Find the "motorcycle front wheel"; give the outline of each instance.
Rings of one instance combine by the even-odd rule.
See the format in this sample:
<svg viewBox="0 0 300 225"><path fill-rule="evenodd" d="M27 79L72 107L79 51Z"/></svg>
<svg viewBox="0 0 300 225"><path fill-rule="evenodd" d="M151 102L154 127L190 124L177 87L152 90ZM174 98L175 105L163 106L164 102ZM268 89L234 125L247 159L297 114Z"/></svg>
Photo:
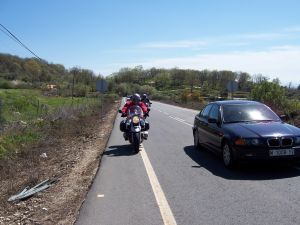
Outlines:
<svg viewBox="0 0 300 225"><path fill-rule="evenodd" d="M134 149L134 150L137 154L139 151L140 144L140 140L141 136L140 138L140 133L134 133L132 134L133 136L133 142L132 142Z"/></svg>

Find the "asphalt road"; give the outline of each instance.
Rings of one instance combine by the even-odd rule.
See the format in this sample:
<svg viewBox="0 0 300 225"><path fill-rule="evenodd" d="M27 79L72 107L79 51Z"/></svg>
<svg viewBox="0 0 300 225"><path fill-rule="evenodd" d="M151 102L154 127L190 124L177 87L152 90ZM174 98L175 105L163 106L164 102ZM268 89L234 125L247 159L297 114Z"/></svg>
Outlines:
<svg viewBox="0 0 300 225"><path fill-rule="evenodd" d="M130 146L125 142L119 129L120 118L117 119L105 153L102 159L101 167L82 207L76 224L86 225L90 224L113 225L139 225L184 224L188 225L263 224L279 225L300 224L300 167L296 166L246 164L233 171L224 168L221 160L208 151L200 151L193 148L192 126L194 117L197 111L191 110L154 102L149 117L150 124L149 139L143 143L143 150L138 154L134 154ZM152 172L147 168L144 157L148 158L151 164ZM159 185L154 182L156 177Z"/></svg>

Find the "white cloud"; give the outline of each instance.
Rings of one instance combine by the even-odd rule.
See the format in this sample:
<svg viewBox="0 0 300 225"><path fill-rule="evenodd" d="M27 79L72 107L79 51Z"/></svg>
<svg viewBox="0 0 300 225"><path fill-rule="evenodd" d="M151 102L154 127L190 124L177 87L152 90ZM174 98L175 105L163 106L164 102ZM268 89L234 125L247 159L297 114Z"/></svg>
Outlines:
<svg viewBox="0 0 300 225"><path fill-rule="evenodd" d="M122 64L124 63L111 65L111 67L106 69L107 72L111 68L132 67L139 65L143 65L144 68L158 67L159 68L172 68L177 67L185 69L194 69L201 70L205 69L214 70L223 70L242 71L247 72L253 75L256 74L262 74L272 79L278 77L284 85L291 81L292 83L296 85L300 84L300 46L279 46L277 47L273 47L266 51L229 52L228 53L212 54L204 54L186 57L161 58L159 59L142 60L132 63Z"/></svg>
<svg viewBox="0 0 300 225"><path fill-rule="evenodd" d="M123 60L119 63L113 65L109 65L103 70L113 72L123 67L133 67L137 65L142 65L146 68L154 67L167 68L177 67L182 68L203 70L201 69L220 70L245 71L251 74L262 74L271 78L279 78L285 84L291 81L296 85L300 83L300 45L290 45L290 40L296 40L300 34L300 26L295 26L282 29L275 32L236 34L211 37L187 40L176 40L160 42L150 42L133 45L132 50L139 51L139 55L135 61L135 57L131 55L131 59ZM150 50L152 57L155 50L168 49L172 55L171 50L181 49L186 51L185 55L189 54L189 56L183 57L167 57L146 58ZM196 54L196 52L205 49L206 54ZM248 51L243 48L239 48L247 46ZM270 46L276 42L276 46ZM160 55L158 50L156 55ZM208 53L213 50L215 52Z"/></svg>
<svg viewBox="0 0 300 225"><path fill-rule="evenodd" d="M236 47L250 45L250 43L255 44L253 43L258 43L262 41L266 41L283 40L299 36L298 31L300 31L300 27L294 26L296 27L290 27L280 30L276 32L252 33L240 34L224 35L212 37L204 37L200 39L184 40L176 40L160 42L149 42L138 44L133 48L138 49L161 49L166 48L164 49L180 48L201 49L205 47L207 48L211 46L229 46Z"/></svg>
<svg viewBox="0 0 300 225"><path fill-rule="evenodd" d="M292 26L294 27L289 27L284 29L284 31L291 32L300 32L300 26Z"/></svg>
<svg viewBox="0 0 300 225"><path fill-rule="evenodd" d="M275 33L259 33L247 34L243 34L234 36L232 37L238 39L251 40L272 40L282 38L289 36L290 35L285 32L279 32Z"/></svg>
<svg viewBox="0 0 300 225"><path fill-rule="evenodd" d="M161 42L150 42L141 44L136 47L143 48L185 48L198 47L205 46L207 43L205 41L197 40L179 40L179 41Z"/></svg>
<svg viewBox="0 0 300 225"><path fill-rule="evenodd" d="M298 49L262 51L256 52L242 52L218 54L199 55L195 57L183 58L164 59L146 63L142 65L156 66L171 67L177 66L183 68L206 69L215 69L222 70L226 69L236 71L245 71L251 74L256 74L260 73L274 79L277 77L284 83L291 81L298 84L300 83L300 66L299 62L300 56L300 49Z"/></svg>

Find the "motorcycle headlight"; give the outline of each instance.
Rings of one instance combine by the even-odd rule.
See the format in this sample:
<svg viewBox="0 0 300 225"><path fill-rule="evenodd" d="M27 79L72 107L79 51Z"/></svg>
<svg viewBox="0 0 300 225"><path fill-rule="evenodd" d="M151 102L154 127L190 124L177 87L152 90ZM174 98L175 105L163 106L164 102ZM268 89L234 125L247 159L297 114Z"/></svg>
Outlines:
<svg viewBox="0 0 300 225"><path fill-rule="evenodd" d="M136 124L140 122L140 120L138 116L134 116L132 119L132 121L135 125Z"/></svg>

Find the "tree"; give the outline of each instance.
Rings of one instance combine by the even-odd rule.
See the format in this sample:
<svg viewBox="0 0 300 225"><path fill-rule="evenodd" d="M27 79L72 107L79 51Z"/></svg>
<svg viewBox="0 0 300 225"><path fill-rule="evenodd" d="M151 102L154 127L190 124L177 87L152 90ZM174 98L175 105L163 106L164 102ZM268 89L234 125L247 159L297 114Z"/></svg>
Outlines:
<svg viewBox="0 0 300 225"><path fill-rule="evenodd" d="M188 70L186 76L186 80L188 84L190 87L190 93L192 93L195 85L196 85L197 80L197 76L196 71Z"/></svg>
<svg viewBox="0 0 300 225"><path fill-rule="evenodd" d="M248 91L250 84L251 77L248 73L242 72L237 74L237 81L239 89L239 90Z"/></svg>
<svg viewBox="0 0 300 225"><path fill-rule="evenodd" d="M160 73L155 77L155 82L156 88L162 90L162 89L166 89L170 86L171 82L170 76L168 72L165 71Z"/></svg>
<svg viewBox="0 0 300 225"><path fill-rule="evenodd" d="M252 78L252 82L258 84L260 84L261 83L269 80L269 78L266 78L268 77L261 75L263 74L255 74L257 75L253 75Z"/></svg>
<svg viewBox="0 0 300 225"><path fill-rule="evenodd" d="M175 68L170 70L170 76L172 81L171 84L172 88L179 87L180 87L184 84L185 78L185 72L184 70L180 70L180 69Z"/></svg>
<svg viewBox="0 0 300 225"><path fill-rule="evenodd" d="M287 102L287 99L285 95L285 89L275 82L262 81L261 83L255 85L253 89L252 90L251 95L254 100L257 100L263 102L272 107L283 109Z"/></svg>
<svg viewBox="0 0 300 225"><path fill-rule="evenodd" d="M32 84L33 83L37 81L40 81L40 75L42 71L41 67L38 62L34 59L29 59L31 60L26 61L24 65L25 70L29 76L31 80Z"/></svg>

